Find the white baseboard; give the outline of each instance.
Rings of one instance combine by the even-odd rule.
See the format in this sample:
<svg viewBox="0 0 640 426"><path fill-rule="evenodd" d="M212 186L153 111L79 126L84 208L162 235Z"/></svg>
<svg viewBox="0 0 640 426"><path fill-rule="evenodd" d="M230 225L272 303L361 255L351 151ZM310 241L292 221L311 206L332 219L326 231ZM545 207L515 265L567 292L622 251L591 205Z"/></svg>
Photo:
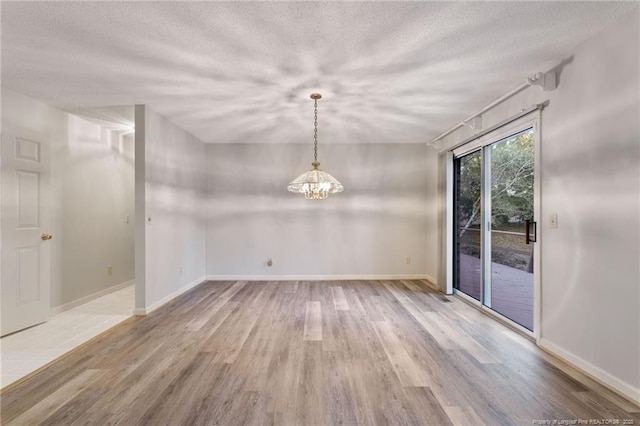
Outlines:
<svg viewBox="0 0 640 426"><path fill-rule="evenodd" d="M427 274L419 274L417 275L207 275L206 279L210 281L231 281L235 280L240 281L318 281L341 280L412 280L416 279L423 280L432 280Z"/></svg>
<svg viewBox="0 0 640 426"><path fill-rule="evenodd" d="M86 303L97 298L104 296L108 294L122 289L134 284L134 280L130 280L125 282L124 282L99 291L95 293L88 295L67 303L54 307L50 311L51 315L56 315Z"/></svg>
<svg viewBox="0 0 640 426"><path fill-rule="evenodd" d="M427 274L425 274L423 279L427 281L428 285L433 289L439 291L437 280L431 276Z"/></svg>
<svg viewBox="0 0 640 426"><path fill-rule="evenodd" d="M540 338L539 346L546 351L554 355L582 371L595 380L604 386L622 395L631 400L640 406L640 389L636 388L629 384L615 377L596 366L566 350L544 338Z"/></svg>
<svg viewBox="0 0 640 426"><path fill-rule="evenodd" d="M158 301L145 308L135 308L133 314L137 316L142 316L146 315L159 308L163 305L169 302L182 294L186 292L208 280L204 275L181 288L170 294Z"/></svg>

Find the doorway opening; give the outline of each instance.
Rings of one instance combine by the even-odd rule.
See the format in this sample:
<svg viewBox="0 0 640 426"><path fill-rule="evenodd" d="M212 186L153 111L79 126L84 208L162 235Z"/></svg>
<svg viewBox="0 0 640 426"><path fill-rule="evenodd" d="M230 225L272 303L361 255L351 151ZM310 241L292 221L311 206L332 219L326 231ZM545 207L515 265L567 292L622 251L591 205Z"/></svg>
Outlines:
<svg viewBox="0 0 640 426"><path fill-rule="evenodd" d="M537 123L530 120L515 126L509 126L498 133L490 134L453 151L453 287L455 292L463 294L469 300L491 310L532 333L535 329L535 296L537 263L536 236L537 204L536 165Z"/></svg>
<svg viewBox="0 0 640 426"><path fill-rule="evenodd" d="M5 387L38 369L132 315L134 306L134 146L133 106L105 107L95 111L64 112L15 92L2 90L2 102L15 112L2 118L2 275L1 366L0 387Z"/></svg>

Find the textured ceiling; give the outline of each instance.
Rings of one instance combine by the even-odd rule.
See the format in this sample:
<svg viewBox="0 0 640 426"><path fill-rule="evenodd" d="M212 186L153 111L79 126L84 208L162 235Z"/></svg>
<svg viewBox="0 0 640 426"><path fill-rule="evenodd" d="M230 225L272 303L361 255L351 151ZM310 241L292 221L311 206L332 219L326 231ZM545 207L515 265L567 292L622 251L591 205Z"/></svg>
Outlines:
<svg viewBox="0 0 640 426"><path fill-rule="evenodd" d="M621 3L603 2L422 2L365 3L317 2L267 3L229 2L2 2L2 85L72 112L108 118L118 105L146 104L208 143L310 143L313 115L310 92L321 91L319 122L321 143L425 142L500 95L522 83L528 75L554 67L578 45L638 5L634 2Z"/></svg>

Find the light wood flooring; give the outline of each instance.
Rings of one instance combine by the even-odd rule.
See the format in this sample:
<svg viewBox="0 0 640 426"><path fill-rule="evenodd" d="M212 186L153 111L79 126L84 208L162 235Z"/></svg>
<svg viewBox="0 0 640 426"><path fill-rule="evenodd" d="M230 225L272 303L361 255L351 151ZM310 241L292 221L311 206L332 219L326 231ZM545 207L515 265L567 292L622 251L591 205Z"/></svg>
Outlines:
<svg viewBox="0 0 640 426"><path fill-rule="evenodd" d="M640 426L640 409L543 352L532 343L454 297L447 297L430 289L425 281L242 282L207 282L146 317L131 318L60 359L38 373L1 391L1 424L102 425L203 425L286 424L303 425L356 424L465 425L532 424L534 420L607 419L628 419Z"/></svg>

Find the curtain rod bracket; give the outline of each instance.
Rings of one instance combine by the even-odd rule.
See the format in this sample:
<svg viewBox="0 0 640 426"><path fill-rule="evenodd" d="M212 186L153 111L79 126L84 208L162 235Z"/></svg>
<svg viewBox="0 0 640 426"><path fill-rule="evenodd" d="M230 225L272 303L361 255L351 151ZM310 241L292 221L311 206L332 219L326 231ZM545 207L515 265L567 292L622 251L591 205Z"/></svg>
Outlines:
<svg viewBox="0 0 640 426"><path fill-rule="evenodd" d="M480 115L473 117L463 121L462 124L472 129L477 131L482 129L482 117L483 116Z"/></svg>
<svg viewBox="0 0 640 426"><path fill-rule="evenodd" d="M539 72L527 78L528 84L532 86L537 86L541 87L543 91L554 91L557 87L557 75L555 71L551 71L547 72Z"/></svg>

